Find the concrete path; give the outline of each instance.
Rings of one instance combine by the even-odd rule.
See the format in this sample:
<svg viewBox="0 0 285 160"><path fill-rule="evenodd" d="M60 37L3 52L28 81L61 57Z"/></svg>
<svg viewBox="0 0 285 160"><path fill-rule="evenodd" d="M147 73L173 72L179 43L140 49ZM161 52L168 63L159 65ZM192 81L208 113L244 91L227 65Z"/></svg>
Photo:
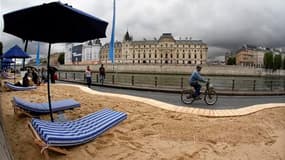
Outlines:
<svg viewBox="0 0 285 160"><path fill-rule="evenodd" d="M204 101L196 101L190 106L186 105L181 102L179 94L172 93L168 93L145 91L139 91L122 89L118 89L102 87L94 87L93 85L91 89L81 85L67 84L57 84L60 85L66 85L78 87L82 90L87 92L91 94L95 94L109 96L114 96L128 99L144 103L160 108L172 111L195 114L198 115L212 117L238 116L250 114L264 109L276 107L285 107L285 96L261 96L238 96L240 97L232 96L225 96L219 97L217 104L210 106L206 105Z"/></svg>

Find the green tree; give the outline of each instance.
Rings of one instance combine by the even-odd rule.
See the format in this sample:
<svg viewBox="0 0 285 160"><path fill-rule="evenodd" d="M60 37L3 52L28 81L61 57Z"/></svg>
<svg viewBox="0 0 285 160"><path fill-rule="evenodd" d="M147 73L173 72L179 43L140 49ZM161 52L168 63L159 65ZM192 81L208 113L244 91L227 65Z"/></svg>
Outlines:
<svg viewBox="0 0 285 160"><path fill-rule="evenodd" d="M273 69L273 53L271 52L266 52L264 55L264 67L267 69Z"/></svg>
<svg viewBox="0 0 285 160"><path fill-rule="evenodd" d="M283 58L283 69L285 69L285 55Z"/></svg>
<svg viewBox="0 0 285 160"><path fill-rule="evenodd" d="M236 58L234 57L229 57L227 61L227 65L235 65L236 63Z"/></svg>
<svg viewBox="0 0 285 160"><path fill-rule="evenodd" d="M65 61L64 57L65 53L62 52L62 54L61 52L58 58L59 65L60 63L61 65L64 64L64 59Z"/></svg>
<svg viewBox="0 0 285 160"><path fill-rule="evenodd" d="M274 61L273 70L281 69L282 59L281 55L279 54L280 55L275 55L274 57Z"/></svg>

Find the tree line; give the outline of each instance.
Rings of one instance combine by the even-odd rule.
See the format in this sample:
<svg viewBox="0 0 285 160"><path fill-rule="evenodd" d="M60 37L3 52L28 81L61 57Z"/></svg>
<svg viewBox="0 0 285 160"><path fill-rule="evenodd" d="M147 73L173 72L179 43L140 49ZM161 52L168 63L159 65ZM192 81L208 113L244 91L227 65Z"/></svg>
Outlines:
<svg viewBox="0 0 285 160"><path fill-rule="evenodd" d="M272 69L274 71L278 69L285 69L285 58L284 56L282 61L282 57L281 54L274 54L271 52L267 52L264 54L264 58L263 60L264 64L264 68L267 69Z"/></svg>
<svg viewBox="0 0 285 160"><path fill-rule="evenodd" d="M266 52L264 55L263 62L265 70L266 69L272 69L274 71L278 69L285 69L285 56L282 58L281 54L275 54L272 52ZM236 57L229 57L226 62L227 65L236 65Z"/></svg>

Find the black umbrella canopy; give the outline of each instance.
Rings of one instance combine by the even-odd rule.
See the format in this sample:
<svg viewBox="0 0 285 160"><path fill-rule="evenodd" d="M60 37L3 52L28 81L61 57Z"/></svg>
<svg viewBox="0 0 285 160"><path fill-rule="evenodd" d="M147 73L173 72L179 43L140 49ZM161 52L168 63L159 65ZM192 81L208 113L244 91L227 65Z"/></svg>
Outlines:
<svg viewBox="0 0 285 160"><path fill-rule="evenodd" d="M47 68L50 68L50 51L52 43L69 42L82 42L93 39L102 38L106 37L105 33L108 23L93 16L71 7L66 4L63 4L59 2L54 2L45 4L24 9L12 12L4 15L4 32L12 34L21 38L25 40L29 40L40 41L49 43ZM53 121L51 102L50 91L50 84L48 80L48 98L51 121ZM47 79L49 79L50 69L48 69Z"/></svg>
<svg viewBox="0 0 285 160"><path fill-rule="evenodd" d="M66 4L63 4L59 2L51 2L53 3L44 4L12 12L4 15L4 32L12 34L25 40L32 40L46 42L50 43L71 42L83 42L91 39L102 38L106 37L105 33L108 23L93 16L89 14L85 13Z"/></svg>

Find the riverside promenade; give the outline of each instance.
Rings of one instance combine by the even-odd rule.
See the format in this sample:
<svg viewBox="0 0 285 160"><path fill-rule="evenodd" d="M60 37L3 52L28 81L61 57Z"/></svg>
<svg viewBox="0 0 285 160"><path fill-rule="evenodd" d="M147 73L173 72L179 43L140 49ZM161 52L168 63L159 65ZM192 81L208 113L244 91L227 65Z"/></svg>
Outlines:
<svg viewBox="0 0 285 160"><path fill-rule="evenodd" d="M95 94L107 96L112 96L124 98L137 101L151 105L160 108L172 111L194 114L202 116L213 117L220 117L241 116L253 113L264 109L278 107L285 107L285 95L279 96L219 96L218 101L215 105L207 105L203 100L197 101L190 105L186 105L181 102L180 98L180 94L174 93L161 92L147 91L128 89L120 89L111 87L97 86L92 86L91 88L87 88L86 85L81 85L69 83L62 83L62 85L66 85L78 87L83 90L91 94Z"/></svg>

